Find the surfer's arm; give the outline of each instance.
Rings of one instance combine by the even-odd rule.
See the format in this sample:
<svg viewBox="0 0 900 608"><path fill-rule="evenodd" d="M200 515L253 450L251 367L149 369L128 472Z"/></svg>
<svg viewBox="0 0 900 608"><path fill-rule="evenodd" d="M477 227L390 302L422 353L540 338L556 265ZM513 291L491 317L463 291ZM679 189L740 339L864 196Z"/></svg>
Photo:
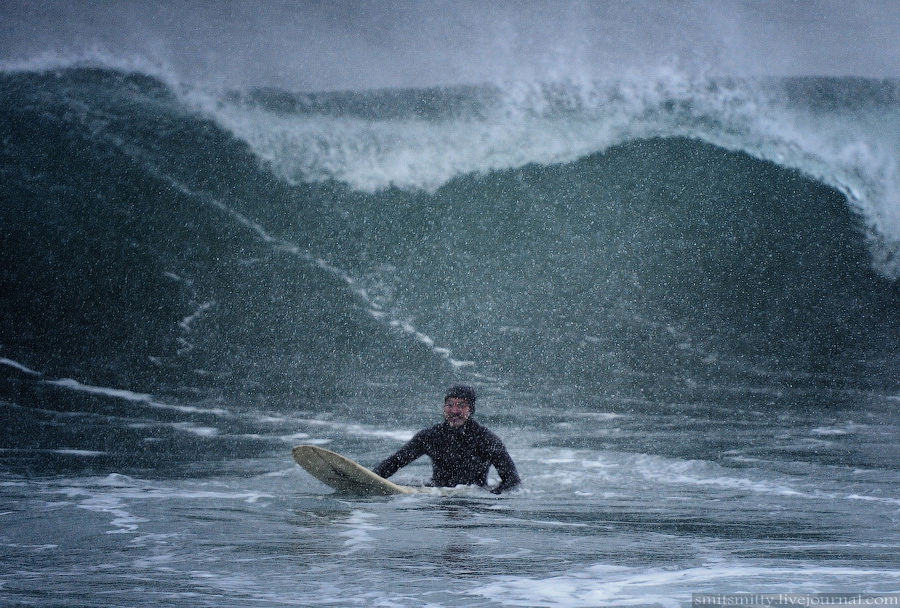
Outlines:
<svg viewBox="0 0 900 608"><path fill-rule="evenodd" d="M501 481L491 492L497 494L510 490L518 486L521 482L520 478L515 465L504 445L498 440L499 445L496 446L493 452L491 462L499 474Z"/></svg>
<svg viewBox="0 0 900 608"><path fill-rule="evenodd" d="M388 478L395 473L401 468L409 464L426 453L425 443L420 432L411 440L399 450L372 469L374 473L384 478Z"/></svg>

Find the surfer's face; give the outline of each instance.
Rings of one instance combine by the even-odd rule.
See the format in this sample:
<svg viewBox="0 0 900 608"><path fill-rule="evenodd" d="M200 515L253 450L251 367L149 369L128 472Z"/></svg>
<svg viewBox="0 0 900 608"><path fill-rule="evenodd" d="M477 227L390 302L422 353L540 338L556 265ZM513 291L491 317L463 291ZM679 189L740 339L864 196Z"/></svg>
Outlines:
<svg viewBox="0 0 900 608"><path fill-rule="evenodd" d="M468 419L471 413L471 408L468 402L464 399L451 397L445 400L444 405L444 415L446 420L452 427L456 428L462 426Z"/></svg>

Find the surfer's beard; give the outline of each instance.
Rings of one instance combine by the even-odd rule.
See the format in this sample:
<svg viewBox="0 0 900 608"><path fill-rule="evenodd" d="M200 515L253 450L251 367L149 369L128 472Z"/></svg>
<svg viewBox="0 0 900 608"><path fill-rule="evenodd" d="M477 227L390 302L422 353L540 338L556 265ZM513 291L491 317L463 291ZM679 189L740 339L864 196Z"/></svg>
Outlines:
<svg viewBox="0 0 900 608"><path fill-rule="evenodd" d="M455 428L459 428L463 426L466 421L466 417L463 415L449 415L445 417L447 422L451 427Z"/></svg>

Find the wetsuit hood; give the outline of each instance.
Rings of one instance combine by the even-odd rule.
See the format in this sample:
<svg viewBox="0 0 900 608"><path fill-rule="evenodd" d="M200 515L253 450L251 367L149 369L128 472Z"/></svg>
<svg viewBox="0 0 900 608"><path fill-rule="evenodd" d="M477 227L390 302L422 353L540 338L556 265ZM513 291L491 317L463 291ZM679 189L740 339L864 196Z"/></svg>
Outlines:
<svg viewBox="0 0 900 608"><path fill-rule="evenodd" d="M455 384L448 389L445 395L445 400L452 398L459 398L464 400L470 405L470 414L474 413L477 394L471 386L460 384Z"/></svg>

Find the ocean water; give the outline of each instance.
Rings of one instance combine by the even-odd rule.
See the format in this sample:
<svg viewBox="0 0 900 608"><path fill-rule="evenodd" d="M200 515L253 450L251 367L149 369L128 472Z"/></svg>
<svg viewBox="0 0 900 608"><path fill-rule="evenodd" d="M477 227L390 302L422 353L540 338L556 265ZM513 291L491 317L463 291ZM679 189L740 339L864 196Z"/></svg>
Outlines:
<svg viewBox="0 0 900 608"><path fill-rule="evenodd" d="M681 76L316 93L269 88L210 90L137 69L73 65L8 69L0 77L0 604L21 606L688 606L693 593L900 593L900 167L900 83L854 78L689 78ZM525 481L520 490L498 497L481 492L360 500L336 496L293 464L289 449L298 442L325 445L371 467L440 415L441 391L456 380L474 384L481 394L476 417L503 437ZM404 484L425 481L429 466L421 461L394 476Z"/></svg>

